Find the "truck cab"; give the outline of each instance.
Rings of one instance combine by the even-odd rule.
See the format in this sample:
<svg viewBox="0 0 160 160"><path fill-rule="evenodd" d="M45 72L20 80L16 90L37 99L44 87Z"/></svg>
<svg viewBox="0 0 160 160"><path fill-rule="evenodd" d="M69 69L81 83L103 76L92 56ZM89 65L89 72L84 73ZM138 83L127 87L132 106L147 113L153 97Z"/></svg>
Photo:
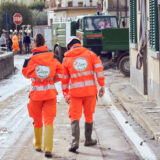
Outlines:
<svg viewBox="0 0 160 160"><path fill-rule="evenodd" d="M99 55L100 54L103 52L103 48L102 39L103 39L102 32L103 29L116 28L118 28L118 24L116 16L104 15L87 15L89 16L78 17L77 23L76 25L77 29L76 32L76 36L80 39L83 46L93 51L97 54Z"/></svg>

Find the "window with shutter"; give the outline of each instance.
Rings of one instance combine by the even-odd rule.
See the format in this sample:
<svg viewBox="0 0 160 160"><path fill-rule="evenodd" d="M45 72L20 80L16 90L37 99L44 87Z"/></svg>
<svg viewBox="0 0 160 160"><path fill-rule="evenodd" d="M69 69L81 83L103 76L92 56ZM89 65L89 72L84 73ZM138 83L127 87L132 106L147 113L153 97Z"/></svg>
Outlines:
<svg viewBox="0 0 160 160"><path fill-rule="evenodd" d="M149 3L150 7L149 5L150 9L150 48L155 51L158 51L159 49L159 38L158 23L158 7L157 0L150 0Z"/></svg>
<svg viewBox="0 0 160 160"><path fill-rule="evenodd" d="M136 8L137 4L136 6L136 0L130 0L130 41L131 43L135 43L136 45L137 41L137 6Z"/></svg>

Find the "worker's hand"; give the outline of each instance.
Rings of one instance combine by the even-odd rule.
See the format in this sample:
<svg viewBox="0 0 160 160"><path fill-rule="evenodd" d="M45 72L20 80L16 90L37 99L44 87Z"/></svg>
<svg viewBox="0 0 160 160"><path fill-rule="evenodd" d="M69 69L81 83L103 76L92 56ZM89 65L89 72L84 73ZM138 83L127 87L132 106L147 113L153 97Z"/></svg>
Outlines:
<svg viewBox="0 0 160 160"><path fill-rule="evenodd" d="M67 95L65 97L65 102L68 104L70 104L70 97L71 96Z"/></svg>
<svg viewBox="0 0 160 160"><path fill-rule="evenodd" d="M102 97L103 96L105 92L105 88L103 87L102 86L99 90L99 97Z"/></svg>
<svg viewBox="0 0 160 160"><path fill-rule="evenodd" d="M53 79L54 83L57 83L59 81L54 77Z"/></svg>
<svg viewBox="0 0 160 160"><path fill-rule="evenodd" d="M68 104L70 104L70 99L65 99L65 102Z"/></svg>

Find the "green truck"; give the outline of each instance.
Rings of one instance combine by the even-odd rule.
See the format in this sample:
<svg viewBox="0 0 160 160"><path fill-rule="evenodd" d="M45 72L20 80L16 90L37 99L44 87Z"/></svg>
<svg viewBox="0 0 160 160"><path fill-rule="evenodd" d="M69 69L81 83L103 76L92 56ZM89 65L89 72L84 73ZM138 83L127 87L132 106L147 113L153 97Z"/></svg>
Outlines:
<svg viewBox="0 0 160 160"><path fill-rule="evenodd" d="M64 52L66 51L66 42L68 37L71 36L77 36L80 40L83 46L91 50L101 57L105 58L106 60L113 61L111 62L117 65L117 66L124 75L128 76L130 75L129 54L129 32L128 28L119 28L117 18L116 16L106 15L86 15L88 16L84 16L78 17L77 21L65 22L54 22L52 28L52 35L54 50L55 54L62 60L64 56Z"/></svg>

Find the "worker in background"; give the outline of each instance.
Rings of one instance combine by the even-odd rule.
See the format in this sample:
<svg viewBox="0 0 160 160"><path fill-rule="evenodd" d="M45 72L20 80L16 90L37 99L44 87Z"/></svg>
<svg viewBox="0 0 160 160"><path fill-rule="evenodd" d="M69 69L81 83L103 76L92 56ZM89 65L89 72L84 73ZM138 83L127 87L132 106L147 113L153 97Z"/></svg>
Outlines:
<svg viewBox="0 0 160 160"><path fill-rule="evenodd" d="M64 70L64 75L62 83L62 87L64 96L66 101L69 105L69 117L71 121L72 134L73 138L72 141L71 146L69 149L70 152L76 152L76 151L79 147L79 141L80 135L79 122L82 115L82 108L83 108L85 120L85 141L84 146L89 146L96 145L98 141L91 138L92 133L93 121L93 114L95 111L96 102L97 94L97 90L96 81L94 76L95 72L98 82L100 86L99 95L101 97L103 96L105 91L104 88L105 83L104 80L105 78L103 72L103 68L102 63L100 59L96 54L85 48L81 45L79 39L73 36L68 39L67 46L68 52L65 53L65 57L63 62Z"/></svg>
<svg viewBox="0 0 160 160"><path fill-rule="evenodd" d="M3 51L7 49L5 49L6 45L6 37L4 33L2 34L1 35L0 40L0 44L1 48Z"/></svg>
<svg viewBox="0 0 160 160"><path fill-rule="evenodd" d="M23 52L23 42L22 44L23 40L22 33L19 33L18 36L18 41L20 50L19 53L22 54Z"/></svg>
<svg viewBox="0 0 160 160"><path fill-rule="evenodd" d="M37 34L34 40L35 49L31 50L33 54L29 59L25 60L23 67L22 72L24 76L32 81L30 93L29 95L30 99L28 104L28 108L29 116L33 118L34 122L34 129L35 137L33 143L36 150L37 151L42 151L42 142L43 122L45 127L44 132L44 147L45 157L49 157L48 158L52 157L53 139L53 122L56 115L56 111L57 93L55 86L55 82L60 80L63 76L63 70L62 63L61 65L59 61L54 58L54 53L49 52L47 46L45 46L45 41L42 35L41 34Z"/></svg>
<svg viewBox="0 0 160 160"><path fill-rule="evenodd" d="M9 51L12 51L12 38L11 37L13 36L9 35L7 39L7 42Z"/></svg>
<svg viewBox="0 0 160 160"><path fill-rule="evenodd" d="M25 54L30 53L30 42L31 44L30 35L29 37L25 31L24 35L23 42L25 49L25 53L27 53Z"/></svg>
<svg viewBox="0 0 160 160"><path fill-rule="evenodd" d="M16 54L20 51L19 44L18 36L17 32L14 32L14 34L12 38L12 51Z"/></svg>

